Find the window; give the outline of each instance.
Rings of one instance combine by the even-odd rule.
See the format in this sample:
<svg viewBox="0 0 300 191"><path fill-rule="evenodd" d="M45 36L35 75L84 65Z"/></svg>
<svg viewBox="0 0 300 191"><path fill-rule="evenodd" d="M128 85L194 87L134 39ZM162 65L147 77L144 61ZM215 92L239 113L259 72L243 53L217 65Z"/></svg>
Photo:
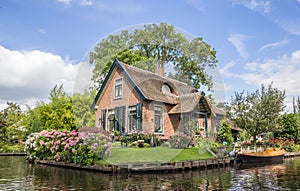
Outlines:
<svg viewBox="0 0 300 191"><path fill-rule="evenodd" d="M137 129L137 113L136 106L130 106L128 109L128 117L129 127L129 131L136 131Z"/></svg>
<svg viewBox="0 0 300 191"><path fill-rule="evenodd" d="M122 78L118 78L120 79L116 79L115 82L115 88L114 97L115 99L122 98Z"/></svg>
<svg viewBox="0 0 300 191"><path fill-rule="evenodd" d="M172 93L170 86L166 84L163 84L162 88L162 92L166 94L169 93L169 94Z"/></svg>
<svg viewBox="0 0 300 191"><path fill-rule="evenodd" d="M142 105L140 102L139 104L132 106L128 107L128 130L131 131L142 131Z"/></svg>
<svg viewBox="0 0 300 191"><path fill-rule="evenodd" d="M163 133L163 124L164 122L163 119L164 121L163 116L163 107L161 106L154 106L154 132L157 133Z"/></svg>

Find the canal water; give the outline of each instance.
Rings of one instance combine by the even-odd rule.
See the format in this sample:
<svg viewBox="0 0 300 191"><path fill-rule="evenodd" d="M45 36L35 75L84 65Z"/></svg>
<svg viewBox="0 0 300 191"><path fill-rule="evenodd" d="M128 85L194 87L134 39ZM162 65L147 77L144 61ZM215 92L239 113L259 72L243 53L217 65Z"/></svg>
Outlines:
<svg viewBox="0 0 300 191"><path fill-rule="evenodd" d="M255 167L224 168L208 170L197 170L173 173L120 174L113 175L105 173L83 171L33 164L29 164L25 161L25 157L19 156L0 156L0 190L77 190L98 190L102 191L111 190L126 190L130 191L143 190L147 191L162 190L233 190L300 190L300 158L293 158L285 159L284 163L280 164Z"/></svg>

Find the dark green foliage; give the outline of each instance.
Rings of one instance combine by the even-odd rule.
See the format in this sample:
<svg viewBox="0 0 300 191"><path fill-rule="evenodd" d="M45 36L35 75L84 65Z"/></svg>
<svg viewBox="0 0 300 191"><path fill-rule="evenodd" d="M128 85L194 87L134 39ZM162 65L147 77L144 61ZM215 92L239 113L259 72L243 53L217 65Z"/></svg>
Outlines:
<svg viewBox="0 0 300 191"><path fill-rule="evenodd" d="M222 119L219 123L219 127L217 141L222 144L222 143L226 142L228 146L232 144L234 140L232 135L231 132L231 127L225 119Z"/></svg>
<svg viewBox="0 0 300 191"><path fill-rule="evenodd" d="M156 65L163 66L167 63L172 64L177 74L169 76L193 85L196 89L200 88L200 85L204 85L211 89L212 83L211 77L206 74L206 67L215 67L217 61L216 58L216 51L212 48L200 38L195 38L189 41L182 34L177 32L172 25L162 23L158 25L156 24L145 25L143 29L136 29L132 31L124 30L120 34L114 35L110 35L98 43L92 52L90 52L90 63L95 64L92 80L95 82L95 87L99 88L102 82L113 62L116 58L128 64L136 66L153 72Z"/></svg>
<svg viewBox="0 0 300 191"><path fill-rule="evenodd" d="M298 114L285 114L281 116L279 122L279 127L276 131L276 136L281 138L282 139L286 138L287 139L293 139L297 144L300 140L300 115Z"/></svg>

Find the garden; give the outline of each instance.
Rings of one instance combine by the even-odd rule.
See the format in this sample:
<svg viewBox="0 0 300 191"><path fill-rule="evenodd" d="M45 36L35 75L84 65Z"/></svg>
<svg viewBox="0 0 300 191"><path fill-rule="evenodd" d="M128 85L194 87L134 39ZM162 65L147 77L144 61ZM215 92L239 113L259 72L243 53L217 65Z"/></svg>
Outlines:
<svg viewBox="0 0 300 191"><path fill-rule="evenodd" d="M31 133L25 143L25 149L29 160L47 160L85 165L102 164L125 164L134 163L157 162L172 162L196 160L220 157L228 157L228 153L234 149L238 150L241 147L253 147L253 142L247 133L243 132L239 133L239 144L235 143L231 133L231 126L224 120L220 120L218 135L216 140L201 137L194 133L190 136L181 132L177 132L167 140L161 139L153 134L145 134L142 132L130 132L122 134L115 132L111 134L89 130L79 132L75 130L70 131L64 130L44 130L39 133ZM299 151L300 147L293 139L281 138L279 137L275 139L270 136L257 139L256 146L268 148L282 147L288 152Z"/></svg>
<svg viewBox="0 0 300 191"><path fill-rule="evenodd" d="M213 150L218 145L214 142L202 138L192 139L186 135L179 132L166 141L161 140L152 135L144 134L140 132L134 132L124 135L114 134L113 136L100 133L91 133L74 131L63 131L55 130L47 131L45 130L39 133L34 133L29 136L25 144L25 150L28 156L28 159L32 161L37 160L47 160L85 165L102 164L122 164L131 163L154 162L172 162L188 160L197 160L201 159L214 158L214 156L209 149Z"/></svg>

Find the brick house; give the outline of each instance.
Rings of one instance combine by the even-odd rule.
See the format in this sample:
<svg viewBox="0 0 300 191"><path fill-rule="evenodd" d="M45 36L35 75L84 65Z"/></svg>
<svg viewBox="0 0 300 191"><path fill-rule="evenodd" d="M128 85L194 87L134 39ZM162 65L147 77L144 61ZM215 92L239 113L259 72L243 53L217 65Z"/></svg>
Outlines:
<svg viewBox="0 0 300 191"><path fill-rule="evenodd" d="M186 132L188 121L194 121L198 128L202 130L202 134L207 137L209 133L211 125L211 117L214 113L210 104L206 97L200 92L199 92L185 83L173 79L167 78L163 76L163 69L159 68L155 71L161 71L155 73L140 69L115 60L94 100L93 107L96 113L96 127L101 128L109 132L116 131L123 133L134 131L141 131L148 134L154 134L166 139L177 131Z"/></svg>

